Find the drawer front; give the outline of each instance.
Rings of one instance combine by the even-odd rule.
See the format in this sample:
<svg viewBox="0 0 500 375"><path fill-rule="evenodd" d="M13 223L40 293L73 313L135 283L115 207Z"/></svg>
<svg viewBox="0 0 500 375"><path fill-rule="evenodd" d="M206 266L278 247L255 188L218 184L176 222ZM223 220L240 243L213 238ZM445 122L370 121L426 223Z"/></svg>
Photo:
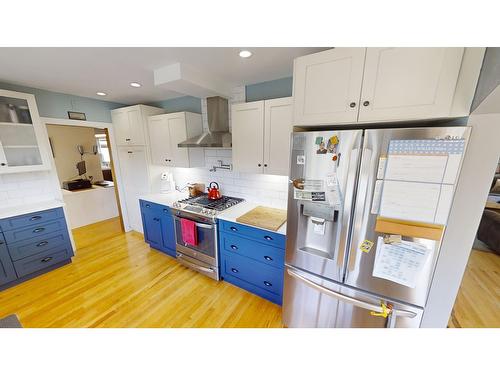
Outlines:
<svg viewBox="0 0 500 375"><path fill-rule="evenodd" d="M285 249L286 238L284 235L273 232L260 229L232 222L221 220L221 226L222 230L228 233L236 234L240 235L257 240L268 245L274 246Z"/></svg>
<svg viewBox="0 0 500 375"><path fill-rule="evenodd" d="M14 262L14 266L18 277L22 277L51 266L58 263L63 261L69 259L73 254L70 244L65 244L50 250Z"/></svg>
<svg viewBox="0 0 500 375"><path fill-rule="evenodd" d="M64 218L64 213L62 208L57 208L49 210L42 211L0 220L0 226L3 231L6 231L21 228L28 226L44 224L44 223L60 218Z"/></svg>
<svg viewBox="0 0 500 375"><path fill-rule="evenodd" d="M49 222L41 223L18 229L14 229L9 231L5 231L4 234L6 241L9 246L14 242L30 239L34 239L49 234L59 231L67 231L66 224L64 218Z"/></svg>
<svg viewBox="0 0 500 375"><path fill-rule="evenodd" d="M231 275L236 278L243 280L260 288L281 296L283 281L283 270L264 265L251 259L237 255L230 254L225 252L223 255L223 269L224 273Z"/></svg>
<svg viewBox="0 0 500 375"><path fill-rule="evenodd" d="M12 281L17 278L13 265L5 244L2 233L0 231L0 285L2 285Z"/></svg>
<svg viewBox="0 0 500 375"><path fill-rule="evenodd" d="M221 233L221 248L227 252L242 255L256 260L262 263L280 268L284 268L284 257L285 253L284 249L279 248L262 244L259 242L242 237L225 233Z"/></svg>
<svg viewBox="0 0 500 375"><path fill-rule="evenodd" d="M162 212L163 214L163 209L167 209L168 211L166 212L169 212L168 207L155 203L147 201L141 200L140 201L140 205L141 209L145 212L153 212L159 216Z"/></svg>
<svg viewBox="0 0 500 375"><path fill-rule="evenodd" d="M9 250L12 260L16 261L33 255L47 251L64 244L71 246L69 236L67 231L60 231L48 234L37 237L35 240L31 239L17 242L13 244L9 245Z"/></svg>

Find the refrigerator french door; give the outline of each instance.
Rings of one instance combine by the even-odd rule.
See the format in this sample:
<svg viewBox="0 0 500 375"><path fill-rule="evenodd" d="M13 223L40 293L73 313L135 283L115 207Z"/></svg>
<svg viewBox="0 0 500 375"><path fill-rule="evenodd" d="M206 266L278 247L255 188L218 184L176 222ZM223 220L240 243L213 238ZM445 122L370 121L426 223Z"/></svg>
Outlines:
<svg viewBox="0 0 500 375"><path fill-rule="evenodd" d="M391 141L432 140L468 140L470 129L466 127L425 127L427 128L377 129L346 131L351 137L360 137L361 146L356 142L342 146L342 131L338 131L340 150L348 153L352 162L342 168L345 157L341 155L338 170L345 179L345 184L339 183L341 202L342 223L325 228L325 234L314 240L323 245L321 254L309 248L309 232L314 231L314 218L306 215L315 209L307 206L316 206L318 202L304 202L295 198L293 185L289 188L287 244L284 301L284 324L290 327L418 327L426 301L440 247L440 238L433 239L401 236L403 242L421 244L430 250L430 257L419 273L415 285L409 286L374 275L374 268L380 241L387 233L375 230L380 213L380 196L387 182L380 187L377 182L384 179L384 170ZM300 168L294 165L295 159L291 162L291 181L310 178L327 180L328 173L321 164L327 161L312 157ZM295 138L304 139L304 133L294 133L293 138L292 154L312 154L317 147L314 141L320 137L329 137L332 132L308 132L313 141L306 135L307 143L302 146ZM450 206L448 205L440 214L445 223ZM363 251L364 242L372 245L371 251ZM384 317L385 306L390 306L392 313ZM461 159L454 159L456 170L460 169ZM320 257L322 253L331 254L332 258Z"/></svg>

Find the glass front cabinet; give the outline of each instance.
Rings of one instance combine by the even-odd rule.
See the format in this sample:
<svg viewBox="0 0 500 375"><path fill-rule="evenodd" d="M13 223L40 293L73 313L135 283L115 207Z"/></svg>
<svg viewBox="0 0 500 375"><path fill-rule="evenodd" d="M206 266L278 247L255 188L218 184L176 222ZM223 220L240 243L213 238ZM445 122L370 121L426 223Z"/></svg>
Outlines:
<svg viewBox="0 0 500 375"><path fill-rule="evenodd" d="M47 133L40 119L36 104L35 97L31 94L21 93L12 91L0 90L0 174L8 173L23 172L46 170L50 169L49 145Z"/></svg>

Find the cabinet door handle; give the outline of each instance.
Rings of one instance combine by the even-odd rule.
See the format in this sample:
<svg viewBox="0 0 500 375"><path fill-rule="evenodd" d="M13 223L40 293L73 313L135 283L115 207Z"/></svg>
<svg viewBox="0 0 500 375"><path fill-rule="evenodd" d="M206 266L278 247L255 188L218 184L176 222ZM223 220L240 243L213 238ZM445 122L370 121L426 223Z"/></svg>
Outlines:
<svg viewBox="0 0 500 375"><path fill-rule="evenodd" d="M41 247L45 246L50 242L46 241L42 241L35 246L40 247Z"/></svg>
<svg viewBox="0 0 500 375"><path fill-rule="evenodd" d="M3 245L5 243L2 241L0 241L0 245Z"/></svg>
<svg viewBox="0 0 500 375"><path fill-rule="evenodd" d="M3 163L3 161L0 165L3 166L7 166L7 163Z"/></svg>
<svg viewBox="0 0 500 375"><path fill-rule="evenodd" d="M54 258L50 257L45 257L47 258L44 258L40 261L44 263L45 263L50 261Z"/></svg>
<svg viewBox="0 0 500 375"><path fill-rule="evenodd" d="M169 213L169 210L167 209L163 209L164 214L165 213Z"/></svg>
<svg viewBox="0 0 500 375"><path fill-rule="evenodd" d="M264 235L264 239L268 241L272 241L273 239L273 238L267 235L265 237Z"/></svg>
<svg viewBox="0 0 500 375"><path fill-rule="evenodd" d="M355 108L356 107L356 103L354 102L352 102L349 104L350 108Z"/></svg>
<svg viewBox="0 0 500 375"><path fill-rule="evenodd" d="M161 220L159 218L154 218L153 220L158 222Z"/></svg>
<svg viewBox="0 0 500 375"><path fill-rule="evenodd" d="M264 285L268 286L268 287L272 286L272 283L268 282L269 281L264 281Z"/></svg>
<svg viewBox="0 0 500 375"><path fill-rule="evenodd" d="M132 154L134 152L130 151L127 151L128 154Z"/></svg>
<svg viewBox="0 0 500 375"><path fill-rule="evenodd" d="M28 220L30 221L34 221L38 220L42 218L42 216L37 215L32 217Z"/></svg>
<svg viewBox="0 0 500 375"><path fill-rule="evenodd" d="M234 231L235 232L239 231L238 230L236 227L232 226L231 228L230 226L230 230Z"/></svg>
<svg viewBox="0 0 500 375"><path fill-rule="evenodd" d="M259 162L258 167L261 167L261 164Z"/></svg>
<svg viewBox="0 0 500 375"><path fill-rule="evenodd" d="M269 165L265 164L264 163L264 167L267 167Z"/></svg>
<svg viewBox="0 0 500 375"><path fill-rule="evenodd" d="M364 107L369 106L370 102L368 101L364 101L363 104L363 106L366 106Z"/></svg>
<svg viewBox="0 0 500 375"><path fill-rule="evenodd" d="M39 233L44 231L46 229L44 228L37 228L32 231L34 233Z"/></svg>
<svg viewBox="0 0 500 375"><path fill-rule="evenodd" d="M145 205L146 208L150 208L151 206L148 204Z"/></svg>
<svg viewBox="0 0 500 375"><path fill-rule="evenodd" d="M238 250L238 247L235 245L230 245L231 249L236 250Z"/></svg>
<svg viewBox="0 0 500 375"><path fill-rule="evenodd" d="M266 255L265 257L264 255L264 259L268 261L272 261L274 259L272 258L271 257Z"/></svg>
<svg viewBox="0 0 500 375"><path fill-rule="evenodd" d="M231 268L231 271L234 273L238 273L239 271L235 268Z"/></svg>
<svg viewBox="0 0 500 375"><path fill-rule="evenodd" d="M129 138L124 139L127 141L128 141L132 140Z"/></svg>

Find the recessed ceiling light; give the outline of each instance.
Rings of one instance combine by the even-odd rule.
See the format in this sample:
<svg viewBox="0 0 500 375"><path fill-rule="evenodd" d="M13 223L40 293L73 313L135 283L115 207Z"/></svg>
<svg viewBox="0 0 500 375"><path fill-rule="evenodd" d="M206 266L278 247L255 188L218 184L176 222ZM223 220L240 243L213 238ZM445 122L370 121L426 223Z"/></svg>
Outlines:
<svg viewBox="0 0 500 375"><path fill-rule="evenodd" d="M142 86L140 83L136 82L132 82L131 81L130 86L133 87L137 88Z"/></svg>
<svg viewBox="0 0 500 375"><path fill-rule="evenodd" d="M239 56L242 58L248 58L252 56L252 52L251 52L247 50L243 50L239 52Z"/></svg>
<svg viewBox="0 0 500 375"><path fill-rule="evenodd" d="M106 96L107 94L103 92L97 92L96 94L99 96Z"/></svg>

